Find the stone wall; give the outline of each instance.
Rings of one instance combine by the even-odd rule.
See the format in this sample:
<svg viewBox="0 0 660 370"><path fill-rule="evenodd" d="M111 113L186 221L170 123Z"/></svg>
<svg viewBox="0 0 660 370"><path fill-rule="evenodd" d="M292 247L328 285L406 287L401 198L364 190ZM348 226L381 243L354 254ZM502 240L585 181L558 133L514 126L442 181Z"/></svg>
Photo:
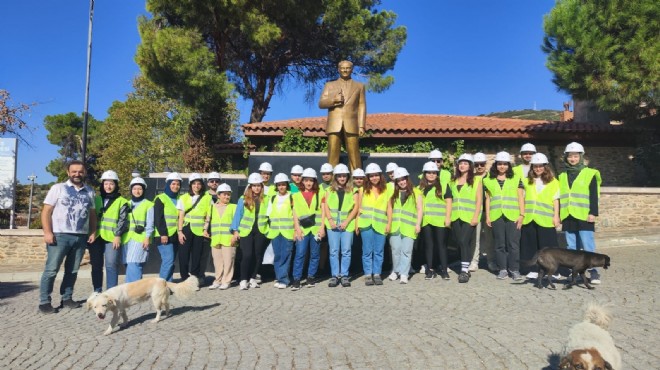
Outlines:
<svg viewBox="0 0 660 370"><path fill-rule="evenodd" d="M600 215L597 220L597 231L603 231L627 228L652 227L660 227L660 188L640 188L605 187L601 188ZM45 262L46 250L43 240L42 230L16 229L18 230L0 230L0 264L39 264ZM152 246L151 252L153 259L159 259L157 250Z"/></svg>

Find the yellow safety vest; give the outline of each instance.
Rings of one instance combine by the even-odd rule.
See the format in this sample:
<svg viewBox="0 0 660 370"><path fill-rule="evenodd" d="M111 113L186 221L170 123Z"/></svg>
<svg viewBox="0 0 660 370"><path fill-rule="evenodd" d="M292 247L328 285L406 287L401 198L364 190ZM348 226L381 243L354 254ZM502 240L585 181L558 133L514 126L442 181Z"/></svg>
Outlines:
<svg viewBox="0 0 660 370"><path fill-rule="evenodd" d="M231 224L236 210L236 204L230 204L227 204L222 216L218 213L218 209L214 206L212 207L210 224L211 238L211 246L213 247L222 246L231 247L232 234L230 231Z"/></svg>
<svg viewBox="0 0 660 370"><path fill-rule="evenodd" d="M267 237L272 240L281 234L285 239L293 240L295 227L294 228L293 209L291 199L292 198L291 194L287 191L285 201L280 205L277 204L279 194L269 199L270 203L270 213L268 216L270 222ZM261 205L265 207L269 205Z"/></svg>
<svg viewBox="0 0 660 370"><path fill-rule="evenodd" d="M160 199L164 207L163 208L164 217L167 228L168 236L174 235L177 231L178 223L178 211L175 204L173 203L168 195L164 193L160 193L155 199ZM161 236L156 228L155 231L155 236L157 237ZM177 200L179 197L177 195Z"/></svg>
<svg viewBox="0 0 660 370"><path fill-rule="evenodd" d="M516 174L511 178L506 178L502 187L500 187L497 179L488 177L483 180L483 183L490 196L490 220L493 221L497 220L504 215L509 221L516 221L520 215L520 208L518 202L518 187L521 180Z"/></svg>
<svg viewBox="0 0 660 370"><path fill-rule="evenodd" d="M416 199L421 196L421 192L417 188L413 188L413 194L411 194L406 198L406 202L402 206L400 198L396 199L393 206L392 215L392 221L390 233L393 234L399 232L403 235L412 239L417 239L417 234L415 231L415 227L417 223L417 206Z"/></svg>
<svg viewBox="0 0 660 370"><path fill-rule="evenodd" d="M246 207L243 207L243 214L239 224L239 233L240 237L244 237L248 236L251 232L255 221L255 217L254 210L250 210ZM257 217L257 224L259 232L265 235L268 233L268 218L266 214L266 210L268 205L269 198L265 196L260 205L259 213ZM243 195L240 199L244 199Z"/></svg>
<svg viewBox="0 0 660 370"><path fill-rule="evenodd" d="M441 198L436 196L435 187L431 187L424 197L424 212L422 226L431 225L437 227L445 227L444 222L446 215L446 202L444 198L448 184L440 181L442 192Z"/></svg>
<svg viewBox="0 0 660 370"><path fill-rule="evenodd" d="M338 225L346 219L352 211L355 205L354 196L355 192L345 192L341 210L339 210L339 200L337 192L331 188L326 194L326 201L330 214L327 219L332 218ZM345 231L352 232L355 230L355 217L347 225ZM331 227L328 219L326 222L326 228L330 229ZM339 219L337 219L337 215L339 215Z"/></svg>
<svg viewBox="0 0 660 370"><path fill-rule="evenodd" d="M135 232L135 227L139 225L146 228L146 224L147 212L154 206L153 202L145 199L131 211L132 215L129 213L128 217L129 221L129 230L122 235L122 243L125 243L131 240L141 243L144 242L145 238L147 237L146 232L138 233ZM132 203L129 203L129 207L132 207Z"/></svg>
<svg viewBox="0 0 660 370"><path fill-rule="evenodd" d="M554 178L550 183L546 184L542 191L538 194L537 192L535 183L529 184L528 180L524 181L525 191L525 215L522 223L526 225L532 221L536 222L539 226L546 227L554 227L553 221L554 213L554 198L559 189L559 182Z"/></svg>
<svg viewBox="0 0 660 370"><path fill-rule="evenodd" d="M358 220L358 228L366 228L370 226L376 231L384 235L387 224L387 203L392 194L387 190L382 193L376 198L374 197L372 193L368 195L364 193L364 189L360 189L361 197L361 207Z"/></svg>
<svg viewBox="0 0 660 370"><path fill-rule="evenodd" d="M455 221L459 219L467 223L471 222L475 213L476 208L476 204L478 184L482 182L482 176L474 176L473 185L469 186L468 182L464 184L459 191L455 181L451 181L450 185L453 197L451 215L451 220ZM481 211L480 209L478 218L481 219Z"/></svg>
<svg viewBox="0 0 660 370"><path fill-rule="evenodd" d="M602 181L601 176L599 171L591 168L583 168L574 181L571 187L569 187L567 174L564 172L559 175L560 191L560 217L562 221L570 215L579 220L587 221L590 208L589 187L592 180L595 176L597 181L598 196L600 196L600 186Z"/></svg>
<svg viewBox="0 0 660 370"><path fill-rule="evenodd" d="M121 207L129 202L125 198L121 197L116 198L105 212L101 213L103 209L103 202L101 196L95 196L95 206L98 220L97 227L100 237L107 242L112 242L115 236L114 231L117 227L118 220Z"/></svg>
<svg viewBox="0 0 660 370"><path fill-rule="evenodd" d="M298 219L315 214L315 223L313 226L305 228L301 226L303 235L311 234L316 235L319 231L322 224L322 209L321 204L325 193L319 187L318 193L313 196L311 204L309 206L301 192L297 192L292 195L294 207Z"/></svg>
<svg viewBox="0 0 660 370"><path fill-rule="evenodd" d="M184 226L189 224L192 233L198 236L203 236L204 224L207 218L210 217L211 204L212 200L210 195L208 193L204 193L196 206L187 213L184 218ZM194 203L190 194L186 193L180 197L185 212L192 207Z"/></svg>

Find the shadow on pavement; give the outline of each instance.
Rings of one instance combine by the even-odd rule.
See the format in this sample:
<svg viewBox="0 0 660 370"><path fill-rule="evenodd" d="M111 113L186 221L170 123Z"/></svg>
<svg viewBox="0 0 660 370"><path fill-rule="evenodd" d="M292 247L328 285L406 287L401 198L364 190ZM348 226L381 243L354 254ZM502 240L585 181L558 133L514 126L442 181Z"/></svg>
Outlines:
<svg viewBox="0 0 660 370"><path fill-rule="evenodd" d="M191 306L177 307L170 310L170 315L166 317L163 311L160 322L169 319L170 317L180 315L184 313L192 311L195 312L202 311L216 307L222 303L215 303L210 305L202 306ZM140 324L154 319L156 315L155 311L153 313L142 316L131 320L129 315L129 321L126 325L121 325L122 329L123 330L130 327L134 325Z"/></svg>
<svg viewBox="0 0 660 370"><path fill-rule="evenodd" d="M17 296L22 293L25 293L33 290L38 289L38 284L34 282L2 282L0 285L0 299L4 299L13 297Z"/></svg>
<svg viewBox="0 0 660 370"><path fill-rule="evenodd" d="M556 353L551 353L548 357L548 366L547 366L541 369L544 370L554 370L559 369L559 365L561 358L560 354Z"/></svg>

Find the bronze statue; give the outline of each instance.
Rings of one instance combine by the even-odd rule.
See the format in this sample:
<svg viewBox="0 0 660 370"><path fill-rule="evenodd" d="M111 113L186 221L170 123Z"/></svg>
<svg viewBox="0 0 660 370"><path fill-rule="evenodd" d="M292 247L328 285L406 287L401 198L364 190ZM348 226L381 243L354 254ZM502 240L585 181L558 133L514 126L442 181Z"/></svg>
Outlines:
<svg viewBox="0 0 660 370"><path fill-rule="evenodd" d="M328 118L326 128L326 133L328 137L328 162L334 166L338 164L343 139L344 146L348 155L350 169L361 168L361 161L359 147L359 137L365 133L366 111L365 85L351 79L353 64L349 61L341 61L338 65L340 78L326 83L319 101L319 108L328 110Z"/></svg>

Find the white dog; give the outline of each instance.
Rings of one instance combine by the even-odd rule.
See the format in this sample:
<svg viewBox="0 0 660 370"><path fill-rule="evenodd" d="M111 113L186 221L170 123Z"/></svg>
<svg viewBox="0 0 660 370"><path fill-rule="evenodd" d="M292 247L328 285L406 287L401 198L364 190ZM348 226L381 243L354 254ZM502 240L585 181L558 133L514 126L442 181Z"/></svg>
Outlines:
<svg viewBox="0 0 660 370"><path fill-rule="evenodd" d="M615 346L613 339L607 330L612 318L609 312L604 308L596 304L591 303L587 308L584 317L584 321L573 326L569 331L568 341L564 350L565 355L560 362L560 369L576 369L593 370L600 369L617 370L621 369L621 358L620 354Z"/></svg>
<svg viewBox="0 0 660 370"><path fill-rule="evenodd" d="M124 325L129 321L126 312L128 307L151 298L156 312L156 317L152 322L159 322L161 315L161 310L165 309L165 316L169 315L169 297L171 293L180 298L187 298L195 292L198 286L198 279L192 275L185 281L179 284L168 282L164 279L155 277L142 279L134 282L122 284L112 288L102 293L93 293L88 299L85 306L88 310L93 309L98 319L104 320L108 311L112 312L113 316L110 325L103 335L109 335L117 325L121 314Z"/></svg>

